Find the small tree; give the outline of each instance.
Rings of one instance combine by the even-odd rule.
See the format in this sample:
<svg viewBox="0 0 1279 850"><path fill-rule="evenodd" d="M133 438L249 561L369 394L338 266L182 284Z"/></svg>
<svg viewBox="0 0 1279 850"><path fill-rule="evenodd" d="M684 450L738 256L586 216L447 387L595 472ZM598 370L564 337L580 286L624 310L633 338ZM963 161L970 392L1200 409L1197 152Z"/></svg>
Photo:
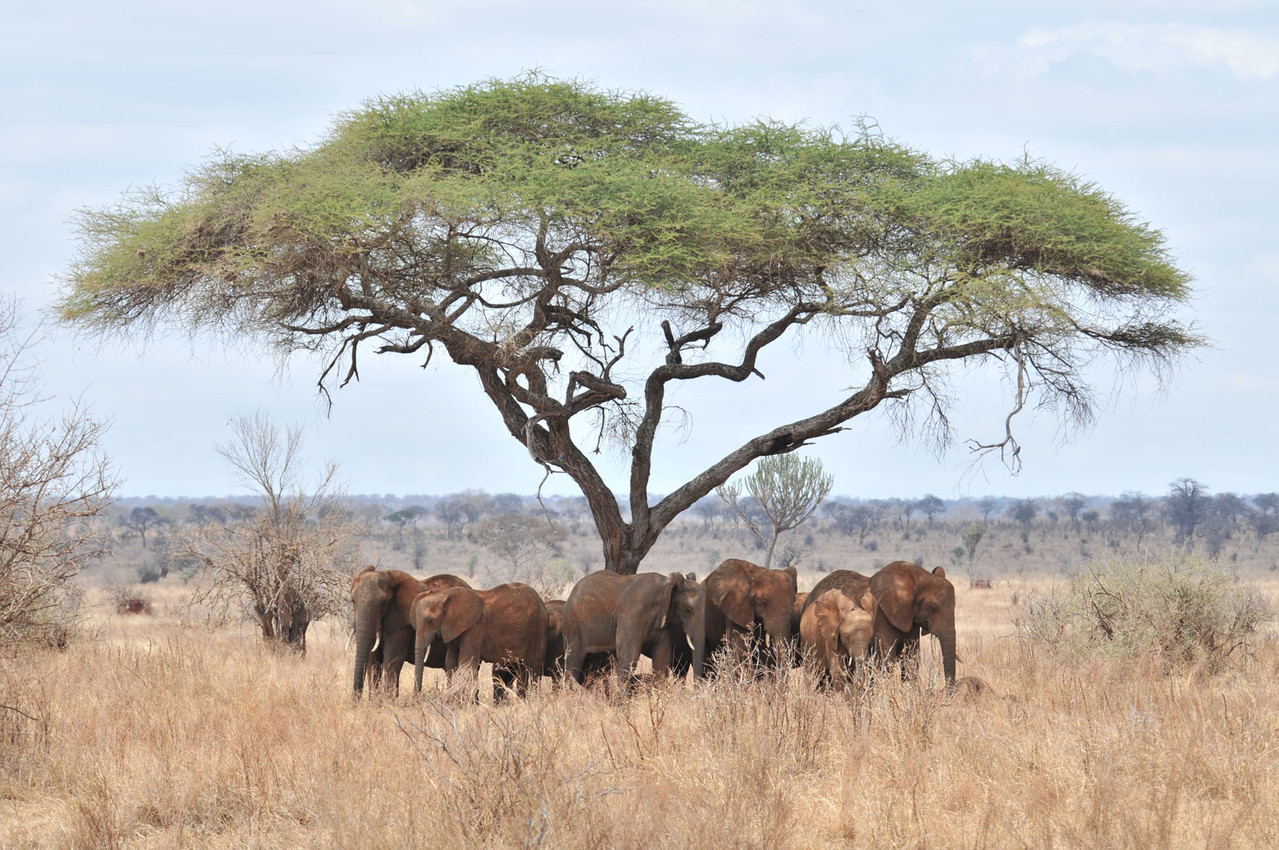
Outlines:
<svg viewBox="0 0 1279 850"><path fill-rule="evenodd" d="M549 560L560 554L564 535L563 530L548 522L546 517L513 513L488 516L473 526L468 536L510 565L510 572L499 579L503 581L519 581L530 585L545 595L559 593L564 582L561 576L549 576L547 568Z"/></svg>
<svg viewBox="0 0 1279 850"><path fill-rule="evenodd" d="M396 511L384 517L385 520L395 525L397 529L397 543L403 544L403 534L405 526L416 522L418 518L427 513L426 509L418 505L413 505Z"/></svg>
<svg viewBox="0 0 1279 850"><path fill-rule="evenodd" d="M64 644L74 611L74 578L102 549L94 540L94 521L109 504L116 483L100 444L104 424L90 418L77 403L58 416L41 417L38 410L41 402L35 367L25 354L34 336L20 334L17 302L0 300L0 645L12 646L25 643Z"/></svg>
<svg viewBox="0 0 1279 850"><path fill-rule="evenodd" d="M261 498L260 506L249 516L226 524L209 522L186 534L172 554L177 559L202 564L202 577L192 602L207 603L212 621L224 622L234 612L247 609L260 625L263 638L268 644L305 652L307 628L315 619L344 610L360 530L342 502L342 493L335 482L336 466L326 466L320 484L308 493L301 488L301 428L281 430L260 414L232 420L233 441L218 447L219 454L231 464L238 478Z"/></svg>
<svg viewBox="0 0 1279 850"><path fill-rule="evenodd" d="M975 578L974 570L975 556L978 545L985 535L986 527L980 523L971 523L963 528L961 532L961 539L968 558L970 580Z"/></svg>
<svg viewBox="0 0 1279 850"><path fill-rule="evenodd" d="M1111 503L1109 512L1112 523L1121 529L1136 536L1136 546L1141 547L1144 536L1154 528L1154 520L1151 501L1139 493L1130 491L1122 494L1120 498Z"/></svg>
<svg viewBox="0 0 1279 850"><path fill-rule="evenodd" d="M1165 515L1174 528L1177 542L1190 546L1193 542L1195 531L1207 521L1211 502L1205 486L1190 478L1181 478L1171 484L1169 493L1164 502Z"/></svg>
<svg viewBox="0 0 1279 850"><path fill-rule="evenodd" d="M1061 504L1068 516L1071 522L1073 529L1077 535L1080 530L1080 514L1088 499L1082 494L1075 492L1067 494L1060 499Z"/></svg>
<svg viewBox="0 0 1279 850"><path fill-rule="evenodd" d="M936 517L945 511L945 503L942 499L931 494L927 494L916 502L915 507L926 516L929 525L931 525Z"/></svg>
<svg viewBox="0 0 1279 850"><path fill-rule="evenodd" d="M763 524L740 504L741 484L727 483L718 488L718 493L746 522L751 531L767 548L764 565L770 568L778 537L783 533L799 526L809 518L829 493L833 485L833 477L825 473L819 459L801 459L791 454L760 459L754 472L744 478L745 488L767 520L769 527L768 537L759 526Z"/></svg>
<svg viewBox="0 0 1279 850"><path fill-rule="evenodd" d="M127 516L122 518L121 524L138 533L142 546L144 550L148 548L147 533L152 528L168 523L167 519L160 514L155 508L148 506L134 507Z"/></svg>
<svg viewBox="0 0 1279 850"><path fill-rule="evenodd" d="M832 520L841 533L850 536L856 536L859 545L863 545L868 534L879 523L879 513L872 504L862 504L850 505L838 504L831 507L830 512Z"/></svg>

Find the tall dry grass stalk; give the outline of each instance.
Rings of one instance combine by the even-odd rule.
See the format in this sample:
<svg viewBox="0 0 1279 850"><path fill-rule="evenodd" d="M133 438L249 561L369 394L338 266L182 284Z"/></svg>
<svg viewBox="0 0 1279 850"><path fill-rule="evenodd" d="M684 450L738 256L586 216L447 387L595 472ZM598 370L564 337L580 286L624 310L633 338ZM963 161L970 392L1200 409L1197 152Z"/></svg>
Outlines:
<svg viewBox="0 0 1279 850"><path fill-rule="evenodd" d="M979 612L1008 610L961 589L961 672L982 677L990 690L944 695L935 648L926 653L923 683L906 685L890 676L843 696L816 693L798 670L779 682L732 675L715 685L643 687L630 697L544 683L527 702L469 705L434 683L420 700L349 701L349 656L342 634L320 630L305 658L270 652L250 631L189 631L159 618L112 618L98 638L61 653L51 651L0 660L0 753L0 846L17 848L322 847L874 847L897 848L1016 847L1258 847L1279 845L1279 651L1269 639L1224 674L1166 676L1160 666L1106 658L1062 662L1008 637L1008 620L979 628Z"/></svg>

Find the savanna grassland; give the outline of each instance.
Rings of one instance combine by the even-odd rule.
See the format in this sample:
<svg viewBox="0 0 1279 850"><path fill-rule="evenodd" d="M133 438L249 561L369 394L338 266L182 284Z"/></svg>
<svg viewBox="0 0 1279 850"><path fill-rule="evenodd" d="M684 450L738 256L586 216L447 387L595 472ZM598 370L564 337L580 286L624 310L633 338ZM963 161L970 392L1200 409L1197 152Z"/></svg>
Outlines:
<svg viewBox="0 0 1279 850"><path fill-rule="evenodd" d="M655 684L629 696L543 682L526 702L473 705L435 670L422 698L413 698L407 671L399 698L350 702L351 659L344 623L329 619L312 627L306 656L268 650L249 623L211 629L188 615L189 588L176 574L145 587L150 614L116 614L110 582L89 583L89 620L69 647L0 657L0 846L18 848L139 847L874 847L897 848L1016 847L1259 847L1279 845L1279 649L1272 622L1213 672L1196 663L1170 668L1161 658L1055 652L1015 637L1014 620L1060 579L1059 559L1090 545L1068 535L1019 538L1010 532L1022 564L985 561L992 588L976 589L947 561L958 594L960 674L985 683L945 694L935 642L925 639L922 681L907 685L890 676L842 695L816 692L800 669L778 682L731 675L713 684ZM672 568L706 570L707 544L733 556L733 539L684 538L693 567L669 554ZM1239 576L1275 604L1279 588L1259 546L1261 560ZM927 535L893 543L903 557L950 549L950 540L929 544ZM870 571L872 556L863 547L852 567ZM801 590L820 574L801 567ZM679 553L682 537L672 534L664 545ZM437 556L454 544L432 543Z"/></svg>

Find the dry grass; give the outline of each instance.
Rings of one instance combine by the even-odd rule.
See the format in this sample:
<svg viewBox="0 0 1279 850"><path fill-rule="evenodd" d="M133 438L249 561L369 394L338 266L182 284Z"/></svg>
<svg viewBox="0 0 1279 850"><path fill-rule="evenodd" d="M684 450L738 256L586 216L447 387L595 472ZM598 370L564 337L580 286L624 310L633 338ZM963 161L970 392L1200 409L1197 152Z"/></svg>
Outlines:
<svg viewBox="0 0 1279 850"><path fill-rule="evenodd" d="M1101 658L1073 666L1029 650L1009 637L1013 597L1035 583L1029 579L983 591L959 588L961 674L983 678L991 690L948 698L940 693L935 643L926 654L922 687L881 680L871 691L842 697L814 693L797 670L785 681L656 687L627 698L544 684L527 702L470 706L441 691L438 679L425 698L351 704L345 635L321 626L305 659L270 653L251 630L214 632L184 628L170 616L178 588L156 590L156 616L108 616L74 649L0 660L0 741L0 847L679 847L1258 847L1279 845L1279 648L1267 637L1248 661L1220 675L1174 677Z"/></svg>

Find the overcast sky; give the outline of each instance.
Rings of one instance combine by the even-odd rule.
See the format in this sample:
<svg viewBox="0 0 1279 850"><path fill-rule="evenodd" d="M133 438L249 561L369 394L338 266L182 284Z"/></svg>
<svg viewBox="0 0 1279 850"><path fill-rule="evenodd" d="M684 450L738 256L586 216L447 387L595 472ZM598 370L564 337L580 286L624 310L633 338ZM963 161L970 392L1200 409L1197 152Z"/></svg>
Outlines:
<svg viewBox="0 0 1279 850"><path fill-rule="evenodd" d="M875 411L806 450L835 475L835 492L859 497L1104 494L1133 490L1161 496L1175 478L1194 477L1215 492L1279 491L1279 365L1274 334L1279 308L1279 18L1274 1L865 3L639 2L451 2L383 0L189 4L97 1L7 5L0 14L0 291L18 295L33 318L54 298L57 276L75 260L74 210L113 203L130 186L172 184L217 147L247 153L314 143L341 113L380 93L447 88L534 69L670 98L696 119L742 122L760 116L849 126L866 115L890 137L940 157L1043 158L1097 182L1165 234L1175 259L1195 277L1196 298L1186 313L1214 343L1187 361L1163 394L1150 379L1127 380L1106 391L1095 428L1064 441L1055 419L1026 416L1020 429L1024 467L1016 477L993 459L974 467L962 444L939 458L925 440L898 441L884 413ZM102 348L57 328L38 348L47 392L63 402L78 396L110 424L105 443L123 481L121 495L204 496L240 492L213 446L227 439L229 418L261 410L280 422L306 425L308 458L336 461L352 493L534 492L543 473L503 430L472 375L440 360L425 371L405 358L362 364L363 382L336 393L330 415L315 394L316 364L298 360L282 372L259 354L176 337ZM821 351L781 349L764 365L766 400L743 406L741 394L696 406L691 430L660 443L653 490L668 491L755 432L827 406L838 390ZM992 372L960 388L957 437L990 440L1001 433L1007 392ZM549 493L577 492L561 474L546 484ZM609 480L624 491L620 466Z"/></svg>

